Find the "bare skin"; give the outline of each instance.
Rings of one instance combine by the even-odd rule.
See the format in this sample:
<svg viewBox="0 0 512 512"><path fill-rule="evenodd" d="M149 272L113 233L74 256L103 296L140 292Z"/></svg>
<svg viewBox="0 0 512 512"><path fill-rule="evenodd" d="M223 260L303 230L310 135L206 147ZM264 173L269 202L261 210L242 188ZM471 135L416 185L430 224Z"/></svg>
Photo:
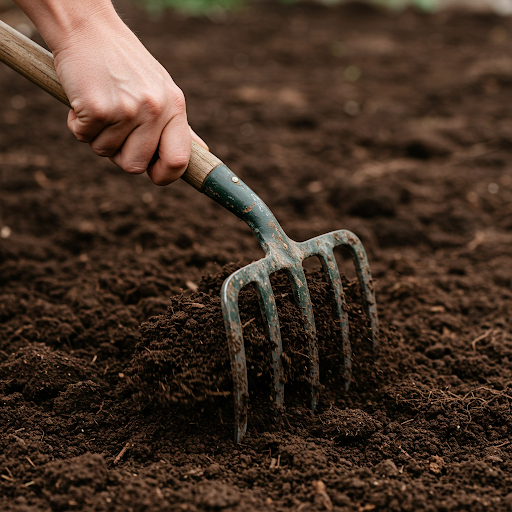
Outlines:
<svg viewBox="0 0 512 512"><path fill-rule="evenodd" d="M206 145L188 126L184 95L167 72L150 54L133 33L118 16L110 0L14 0L31 19L53 52L57 74L73 108L68 114L68 126L77 139L90 145L99 156L107 157L127 172L133 174L147 173L156 185L166 185L178 179L186 169L190 156L191 138L207 149ZM150 162L158 147L159 159L150 166Z"/></svg>

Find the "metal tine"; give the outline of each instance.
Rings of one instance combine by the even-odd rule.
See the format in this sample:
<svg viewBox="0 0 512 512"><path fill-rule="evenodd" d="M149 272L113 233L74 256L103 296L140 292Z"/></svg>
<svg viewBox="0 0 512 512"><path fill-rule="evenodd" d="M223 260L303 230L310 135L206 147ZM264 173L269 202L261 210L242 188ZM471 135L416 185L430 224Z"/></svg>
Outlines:
<svg viewBox="0 0 512 512"><path fill-rule="evenodd" d="M247 369L244 342L238 304L238 296L241 289L246 285L255 280L249 269L254 265L250 265L235 272L224 281L221 291L221 303L227 337L228 350L230 357L233 380L234 405L235 413L235 439L238 444L245 434L247 429L248 401L249 399Z"/></svg>
<svg viewBox="0 0 512 512"><path fill-rule="evenodd" d="M345 385L345 390L348 391L351 382L352 372L352 351L349 333L349 327L348 314L346 311L346 300L338 267L332 250L326 250L324 252L316 254L321 261L323 269L326 274L328 283L330 287L334 301L336 319L339 323L343 361L343 378Z"/></svg>
<svg viewBox="0 0 512 512"><path fill-rule="evenodd" d="M366 252L359 238L353 232L346 230L340 230L332 233L333 237L336 242L334 246L343 245L349 249L355 266L356 272L361 289L364 296L364 307L366 315L370 322L371 333L372 337L372 346L375 362L378 363L379 355L379 343L378 339L379 335L378 316L377 307L370 268Z"/></svg>
<svg viewBox="0 0 512 512"><path fill-rule="evenodd" d="M315 321L313 312L312 303L301 261L299 265L294 266L285 270L292 286L293 294L296 302L301 308L306 334L309 342L308 353L311 385L312 387L312 396L311 409L315 411L318 403L319 387L319 361Z"/></svg>
<svg viewBox="0 0 512 512"><path fill-rule="evenodd" d="M251 282L255 284L266 333L272 343L272 355L274 399L278 416L282 414L284 407L284 372L282 362L282 355L283 349L276 304L267 269L268 263L264 259L240 269L227 278L223 285L221 293L221 303L226 331L233 378L235 409L235 437L238 444L247 431L248 403L249 398L247 368L242 326L239 313L238 298L240 290Z"/></svg>
<svg viewBox="0 0 512 512"><path fill-rule="evenodd" d="M338 230L314 238L305 242L299 243L303 259L313 256L317 256L321 258L325 258L332 253L333 248L337 246L344 246L350 251L355 267L357 276L364 298L364 307L365 313L370 323L372 341L372 345L375 361L378 362L378 353L379 347L378 336L379 332L378 325L378 315L370 268L367 256L363 246L358 237L350 231L346 230ZM336 264L335 266L337 275L339 277L339 272ZM328 277L330 272L326 269ZM340 285L341 281L338 277Z"/></svg>
<svg viewBox="0 0 512 512"><path fill-rule="evenodd" d="M283 348L276 302L268 274L262 273L261 279L256 282L256 289L259 300L260 307L264 322L265 331L272 345L273 388L274 392L273 396L279 421L280 420L284 409L284 372L282 358Z"/></svg>

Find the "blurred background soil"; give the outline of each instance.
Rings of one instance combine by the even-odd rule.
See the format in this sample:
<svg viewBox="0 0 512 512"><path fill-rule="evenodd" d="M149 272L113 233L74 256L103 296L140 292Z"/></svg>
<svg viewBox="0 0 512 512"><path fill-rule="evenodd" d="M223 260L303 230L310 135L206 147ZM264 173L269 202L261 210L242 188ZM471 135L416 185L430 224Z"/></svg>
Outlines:
<svg viewBox="0 0 512 512"><path fill-rule="evenodd" d="M231 14L195 19L172 13L154 19L127 3L118 2L121 14L186 93L190 123L212 150L263 197L291 237L300 241L334 229L351 229L361 238L370 257L383 329L381 366L368 362L364 316L358 315L357 290L348 284L356 356L353 387L347 393L336 379L325 378L319 412L310 414L307 393L289 393L283 425L275 426L265 415L271 409L268 373L254 379L248 434L241 445L234 445L230 393L187 404L154 400L147 374L138 372L140 356L162 341L162 354L173 356L173 341L207 339L224 348L224 336L215 299L222 274L263 255L248 227L183 182L164 188L155 188L145 176L128 176L75 140L65 127L66 108L4 66L0 73L0 506L4 511L331 510L512 510L511 444L512 358L512 21L495 15L449 12L427 15L409 11L389 13L360 5L341 6L257 4ZM282 325L297 320L283 293ZM339 262L349 281L355 275L350 261L341 253ZM321 319L329 309L319 298L315 306ZM255 321L247 332L249 344L258 327Z"/></svg>

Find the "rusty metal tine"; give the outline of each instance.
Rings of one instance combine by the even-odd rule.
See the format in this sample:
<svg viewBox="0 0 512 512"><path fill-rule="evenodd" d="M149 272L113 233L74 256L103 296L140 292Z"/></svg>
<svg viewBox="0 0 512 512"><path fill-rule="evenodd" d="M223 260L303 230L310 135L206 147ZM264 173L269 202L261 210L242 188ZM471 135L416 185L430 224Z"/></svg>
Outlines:
<svg viewBox="0 0 512 512"><path fill-rule="evenodd" d="M302 312L304 326L308 340L308 349L309 367L312 390L311 410L315 411L318 403L319 387L319 360L317 343L316 328L313 312L312 303L302 265L301 264L285 270L292 286L294 297Z"/></svg>
<svg viewBox="0 0 512 512"><path fill-rule="evenodd" d="M266 333L272 345L272 356L274 401L278 416L281 417L284 407L284 371L282 361L283 348L278 315L274 294L268 276L263 274L261 280L256 283L256 288L264 323Z"/></svg>
<svg viewBox="0 0 512 512"><path fill-rule="evenodd" d="M247 430L248 405L249 394L246 359L242 327L239 314L238 297L240 290L251 282L255 284L266 332L272 344L272 358L274 398L278 415L282 413L284 406L284 372L282 364L282 355L283 349L276 303L269 278L268 268L274 263L264 258L237 271L227 278L223 285L221 293L221 303L227 336L227 340L233 377L233 389L235 405L235 433L236 443L240 442Z"/></svg>
<svg viewBox="0 0 512 512"><path fill-rule="evenodd" d="M341 344L343 360L343 378L345 385L345 389L348 391L351 382L352 372L352 351L349 333L349 326L348 315L345 309L346 300L337 264L332 250L317 254L320 260L327 277L327 280L333 295L336 316L336 320L339 322L340 330Z"/></svg>
<svg viewBox="0 0 512 512"><path fill-rule="evenodd" d="M303 260L313 256L318 257L326 274L334 302L335 315L340 328L340 339L343 362L342 377L344 381L346 391L350 386L352 374L352 350L349 332L349 328L348 315L345 309L345 296L338 267L333 252L333 247L337 245L338 240L331 236L335 233L329 233L314 238L298 244Z"/></svg>
<svg viewBox="0 0 512 512"><path fill-rule="evenodd" d="M379 356L379 337L378 314L375 296L369 263L365 250L359 238L353 232L346 230L340 230L332 233L335 242L335 246L343 245L350 250L355 267L358 279L364 298L364 307L366 315L370 322L372 341L372 345L375 362L377 363Z"/></svg>
<svg viewBox="0 0 512 512"><path fill-rule="evenodd" d="M366 253L362 244L358 237L350 231L346 230L338 230L314 238L299 244L303 259L305 259L311 256L326 257L330 250L332 254L332 249L337 246L344 246L350 251L355 267L357 276L364 298L364 307L365 313L370 323L373 351L376 362L378 361L378 351L379 347L378 336L379 334L377 309L370 268Z"/></svg>
<svg viewBox="0 0 512 512"><path fill-rule="evenodd" d="M238 296L241 289L255 279L247 271L248 267L244 267L231 275L224 281L221 292L221 303L227 337L228 350L230 357L233 380L234 409L235 413L235 439L238 444L245 434L247 429L248 405L249 396L247 370L245 351L242 328L239 312L238 301Z"/></svg>

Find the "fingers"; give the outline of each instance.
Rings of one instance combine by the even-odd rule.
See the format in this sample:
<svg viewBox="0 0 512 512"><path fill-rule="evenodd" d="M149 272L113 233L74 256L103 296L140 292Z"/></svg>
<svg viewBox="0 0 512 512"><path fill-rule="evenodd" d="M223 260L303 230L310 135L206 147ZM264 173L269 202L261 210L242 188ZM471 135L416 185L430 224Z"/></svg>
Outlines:
<svg viewBox="0 0 512 512"><path fill-rule="evenodd" d="M124 123L134 121L135 117L133 112L133 108L116 109L110 105L104 105L90 101L87 110L80 105L73 103L73 108L68 115L68 127L79 141L90 144L107 126L114 125L120 121Z"/></svg>
<svg viewBox="0 0 512 512"><path fill-rule="evenodd" d="M143 124L132 131L123 142L119 150L109 157L112 161L126 172L130 174L141 174L146 172L152 158L157 149L160 136L159 129L146 124ZM112 135L114 138L115 132L114 127L112 127Z"/></svg>
<svg viewBox="0 0 512 512"><path fill-rule="evenodd" d="M183 174L187 167L190 158L191 144L191 137L189 127L185 117L181 116L176 116L171 119L162 132L160 139L158 160L148 168L148 174L150 178L156 185L163 186L167 185L175 181Z"/></svg>
<svg viewBox="0 0 512 512"><path fill-rule="evenodd" d="M169 184L178 179L186 169L190 157L191 139L208 150L206 143L188 126L183 95L179 90L180 94L176 94L171 107L167 107L163 113L160 108L142 108L138 114L121 116L118 120L111 114L102 115L100 110L88 115L71 110L68 115L68 125L78 140L89 143L97 155L104 157L108 157L117 165L130 174L140 174L146 171L154 183L161 186ZM157 160L152 163L158 147ZM148 102L152 107L156 105Z"/></svg>
<svg viewBox="0 0 512 512"><path fill-rule="evenodd" d="M89 143L97 136L104 127L104 123L102 121L91 119L86 120L78 118L74 110L69 110L67 123L70 130L80 142Z"/></svg>
<svg viewBox="0 0 512 512"><path fill-rule="evenodd" d="M154 183L160 186L165 186L177 180L187 168L190 157L190 144L186 136L195 141L207 150L209 149L205 142L188 126L188 133L183 128L183 123L181 119L176 119L166 126L160 137L157 130L152 133L143 127L139 127L132 131L119 152L111 156L111 160L130 174L140 174L146 171ZM108 127L112 129L112 136L117 133L114 127ZM151 163L157 151L155 163ZM103 137L103 131L97 138Z"/></svg>
<svg viewBox="0 0 512 512"><path fill-rule="evenodd" d="M90 143L90 145L97 155L104 157L113 157L121 148L129 136L137 130L137 126L133 123L115 123L105 127ZM142 132L149 132L148 136L158 136L155 129L152 134L145 126ZM138 129L137 136L140 137L140 134ZM143 136L142 140L144 140L144 133Z"/></svg>
<svg viewBox="0 0 512 512"><path fill-rule="evenodd" d="M102 157L112 157L118 152L130 134L136 127L136 123L124 120L119 122L113 121L101 121L97 119L96 120L84 122L72 109L68 115L68 126L78 140L89 144L96 154Z"/></svg>

